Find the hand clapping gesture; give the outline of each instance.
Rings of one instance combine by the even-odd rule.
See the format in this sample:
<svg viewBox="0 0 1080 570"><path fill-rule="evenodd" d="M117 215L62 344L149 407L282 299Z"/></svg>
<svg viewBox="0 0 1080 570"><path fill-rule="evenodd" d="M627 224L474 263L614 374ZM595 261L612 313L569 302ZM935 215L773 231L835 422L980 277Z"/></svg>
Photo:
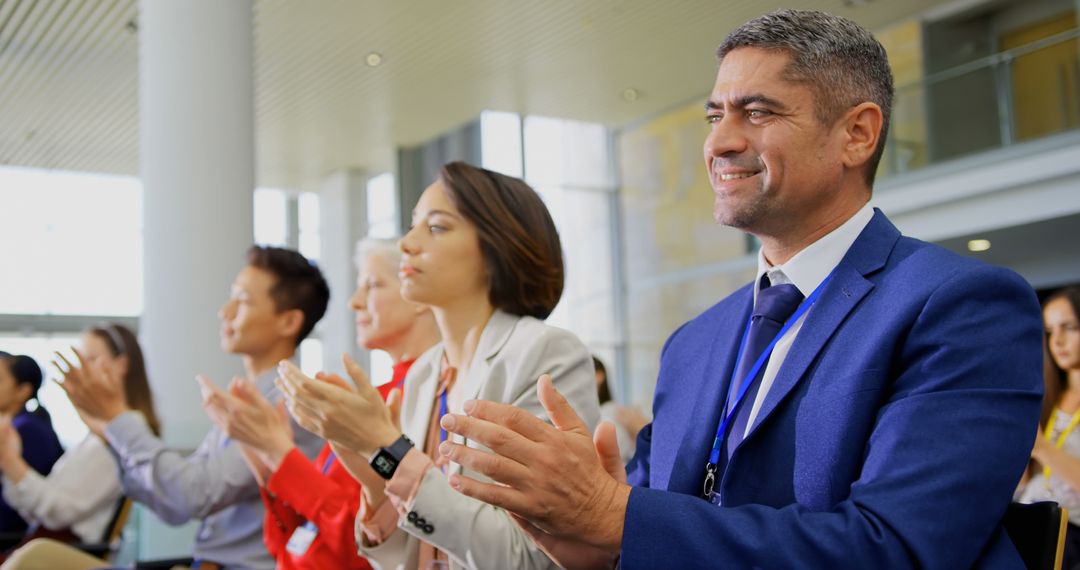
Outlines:
<svg viewBox="0 0 1080 570"><path fill-rule="evenodd" d="M305 376L292 362L284 361L279 364L278 386L282 390L289 411L298 424L334 443L368 458L379 448L392 444L402 433L395 425L389 409L378 392L371 384L365 372L347 355L343 355L343 363L356 388L349 387L345 380L335 374L319 373L315 379Z"/></svg>
<svg viewBox="0 0 1080 570"><path fill-rule="evenodd" d="M201 375L196 377L201 389L204 409L213 422L229 437L251 449L271 472L275 470L285 456L294 448L293 431L282 403L276 407L264 398L249 380L235 377L229 385L227 392L220 389L206 376Z"/></svg>
<svg viewBox="0 0 1080 570"><path fill-rule="evenodd" d="M549 424L519 408L488 401L467 401L464 406L466 415L450 414L444 415L440 423L446 430L487 446L492 453L448 441L440 443L439 453L469 469L490 477L495 483L487 483L459 474L450 476L450 484L461 493L509 511L522 529L560 566L571 569L610 568L619 551L625 510L630 491L620 459L613 425L606 421L598 427L594 436L562 395L557 392L547 374L538 380L538 396L554 425Z"/></svg>
<svg viewBox="0 0 1080 570"><path fill-rule="evenodd" d="M122 377L99 363L87 363L79 351L71 347L79 362L79 367L72 364L63 354L56 352L58 359L51 362L63 377L63 381L57 382L67 395L84 421L94 434L102 436L106 425L116 417L129 410Z"/></svg>

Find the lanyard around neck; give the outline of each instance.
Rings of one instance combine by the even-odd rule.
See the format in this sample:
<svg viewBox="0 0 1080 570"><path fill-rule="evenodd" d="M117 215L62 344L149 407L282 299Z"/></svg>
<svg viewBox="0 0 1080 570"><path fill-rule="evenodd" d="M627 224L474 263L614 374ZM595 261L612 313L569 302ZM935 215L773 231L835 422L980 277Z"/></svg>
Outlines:
<svg viewBox="0 0 1080 570"><path fill-rule="evenodd" d="M322 474L326 475L336 458L336 454L332 451L331 451L324 462L322 469Z"/></svg>
<svg viewBox="0 0 1080 570"><path fill-rule="evenodd" d="M834 273L831 272L799 306L755 361L753 366L747 374L733 401L732 394L735 387L739 366L745 355L744 353L753 317L752 314L744 329L737 356L728 387L721 418L706 467L706 477L702 491L706 499L711 500L716 481L716 473L721 451L728 427L736 412L750 385L772 353L777 343L814 304Z"/></svg>
<svg viewBox="0 0 1080 570"><path fill-rule="evenodd" d="M1080 408L1072 416L1068 424L1055 441L1052 436L1053 431L1054 421L1048 421L1047 426L1044 433L1044 437L1053 444L1056 449L1062 449L1068 437L1080 423ZM1051 473L1050 467L1044 466L1043 470L1044 478L1044 485L1048 486Z"/></svg>

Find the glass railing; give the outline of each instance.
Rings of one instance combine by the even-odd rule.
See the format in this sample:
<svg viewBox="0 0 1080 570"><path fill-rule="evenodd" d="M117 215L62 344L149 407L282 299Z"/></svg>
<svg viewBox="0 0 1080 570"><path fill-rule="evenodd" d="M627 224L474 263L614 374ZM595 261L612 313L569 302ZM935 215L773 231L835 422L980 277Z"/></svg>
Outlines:
<svg viewBox="0 0 1080 570"><path fill-rule="evenodd" d="M1080 29L1074 29L926 76L916 82L898 86L895 94L891 127L884 156L878 172L879 178L908 172L948 160L1080 128Z"/></svg>

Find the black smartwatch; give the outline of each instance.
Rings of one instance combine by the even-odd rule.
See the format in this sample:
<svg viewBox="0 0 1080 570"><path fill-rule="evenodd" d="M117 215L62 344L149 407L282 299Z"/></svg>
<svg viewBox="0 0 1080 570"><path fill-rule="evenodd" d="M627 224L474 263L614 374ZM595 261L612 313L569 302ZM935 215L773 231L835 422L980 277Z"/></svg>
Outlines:
<svg viewBox="0 0 1080 570"><path fill-rule="evenodd" d="M409 450L414 447L413 443L408 437L403 434L393 443L390 446L381 448L372 456L369 462L374 471L386 480L390 479Z"/></svg>

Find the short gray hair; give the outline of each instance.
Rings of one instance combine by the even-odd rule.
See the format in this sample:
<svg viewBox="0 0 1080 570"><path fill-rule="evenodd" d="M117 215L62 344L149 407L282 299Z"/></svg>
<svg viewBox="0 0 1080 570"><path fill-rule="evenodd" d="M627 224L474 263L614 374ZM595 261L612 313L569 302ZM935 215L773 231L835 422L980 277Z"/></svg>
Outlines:
<svg viewBox="0 0 1080 570"><path fill-rule="evenodd" d="M879 141L868 166L867 183L872 186L877 167L883 154L889 126L894 88L892 74L884 47L867 30L850 20L816 11L784 10L772 12L747 22L729 34L717 50L718 61L722 61L726 55L737 48L748 47L781 50L792 56L785 78L790 81L809 84L815 93L816 114L823 124L831 124L847 109L867 101L879 106L883 115L883 123Z"/></svg>
<svg viewBox="0 0 1080 570"><path fill-rule="evenodd" d="M394 264L399 264L403 256L397 244L397 240L392 239L364 238L359 241L356 245L354 256L354 263L358 268L362 267L367 257L373 254L378 254L384 256Z"/></svg>

